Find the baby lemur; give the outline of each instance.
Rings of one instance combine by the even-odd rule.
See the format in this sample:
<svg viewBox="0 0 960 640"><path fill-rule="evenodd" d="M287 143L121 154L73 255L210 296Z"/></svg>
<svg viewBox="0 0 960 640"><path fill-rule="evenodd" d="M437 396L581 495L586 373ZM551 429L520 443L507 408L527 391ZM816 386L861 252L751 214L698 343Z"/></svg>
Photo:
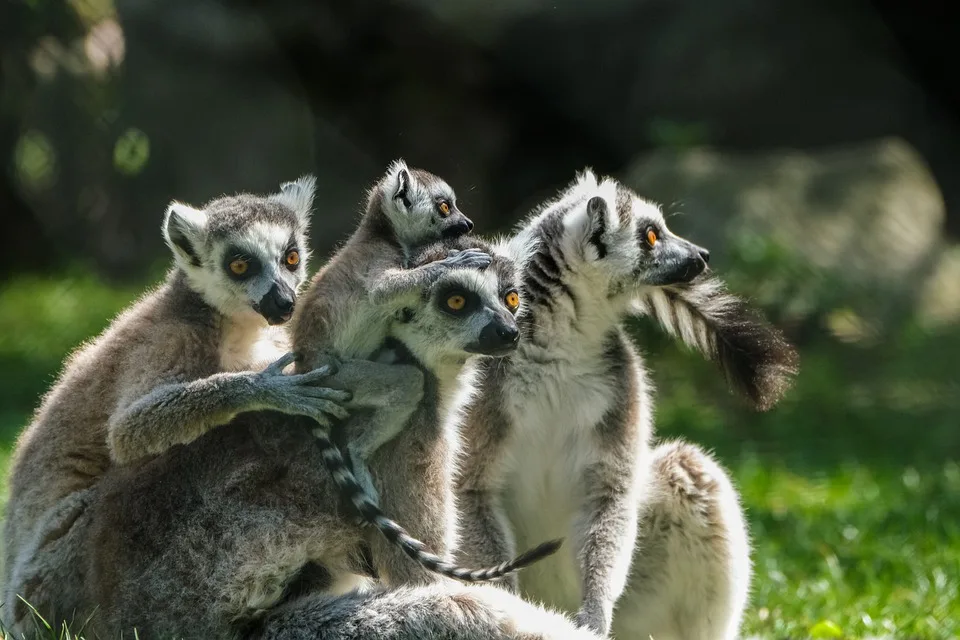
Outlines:
<svg viewBox="0 0 960 640"><path fill-rule="evenodd" d="M482 595L494 591L475 591L441 580L441 590L414 586L437 577L382 543L339 512L336 488L324 466L324 451L312 434L312 421L267 412L239 414L232 423L142 465L112 470L82 520L86 529L76 537L81 549L68 555L81 559L60 569L82 571L85 581L79 597L60 592L53 608L85 615L94 606L100 607L88 630L104 636L137 627L140 637L240 638L254 625L270 637L303 637L290 618L277 620L269 613L302 597L326 599L306 613L315 636L418 638L417 630L442 629L444 638L541 638L527 623L492 620ZM493 254L486 268L453 267L403 300L405 312L389 328L387 348L396 352L399 361L421 369L423 396L402 431L373 454L369 463L381 495L410 521L412 531L443 555L456 536L451 477L457 437L446 417L475 359L485 355L493 362L517 349L519 333L514 317L520 307L514 261ZM370 539L374 566L385 583L395 588L401 579L413 584L376 595L355 592L339 605L335 599L362 570L361 547ZM302 304L305 315L316 296L305 294ZM577 637L572 626L564 625L570 635L552 634L556 638ZM270 631L273 624L286 626L284 633ZM458 595L443 596L446 588Z"/></svg>
<svg viewBox="0 0 960 640"><path fill-rule="evenodd" d="M462 238L472 230L473 222L457 208L455 191L441 178L397 159L368 194L366 208L356 231L314 278L294 319L292 336L300 357L299 370L307 371L342 358L335 381L353 392L349 410L370 409L367 415L351 419L331 433L323 426L315 430L326 464L341 492L362 518L415 561L437 573L469 582L497 579L555 551L559 543L552 541L492 568L471 570L456 567L430 552L381 511L365 463L371 455L399 433L421 401L424 379L416 365L388 367L364 360L373 357L386 338L396 315L404 310L408 301L424 294L449 268L487 268L492 257L476 248L479 243L468 240L435 259L411 268L404 268L414 251L429 243ZM400 505L385 501L385 509L405 519L411 516L398 506L410 503L402 492L392 491ZM393 488L409 482L409 492L422 491L413 477L391 479ZM348 449L352 470L334 442L334 437Z"/></svg>
<svg viewBox="0 0 960 640"><path fill-rule="evenodd" d="M16 597L33 578L24 567L51 542L64 534L85 505L85 492L112 466L125 464L192 440L244 411L271 409L327 422L327 415L342 418L347 413L337 404L349 398L346 392L316 386L330 372L323 368L300 375L282 375L282 369L294 359L284 355L289 340L281 327L294 312L298 290L305 279L308 254L306 237L315 188L314 177L306 177L281 185L280 192L265 196L243 194L211 200L201 210L179 202L170 203L163 221L163 235L176 261L165 282L121 313L101 335L73 353L17 444L13 460L4 534L4 618L23 608Z"/></svg>
<svg viewBox="0 0 960 640"><path fill-rule="evenodd" d="M641 359L620 324L643 300L661 323L717 361L763 405L774 402L786 387L785 378L792 373L792 352L773 328L748 319L711 284L687 285L706 270L709 252L670 232L659 210L613 179L599 179L588 169L554 200L542 205L505 245L515 250L535 251L523 275L527 304L518 321L525 333L517 352L501 362L481 362L473 401L462 411L464 453L457 479L457 495L462 527L460 561L491 563L509 557L516 541L522 542L570 528L575 544L571 554L560 554L528 570L519 580L526 595L577 613L577 619L604 636L610 631L613 609L625 587L637 536L638 509L648 482L652 422L651 389Z"/></svg>

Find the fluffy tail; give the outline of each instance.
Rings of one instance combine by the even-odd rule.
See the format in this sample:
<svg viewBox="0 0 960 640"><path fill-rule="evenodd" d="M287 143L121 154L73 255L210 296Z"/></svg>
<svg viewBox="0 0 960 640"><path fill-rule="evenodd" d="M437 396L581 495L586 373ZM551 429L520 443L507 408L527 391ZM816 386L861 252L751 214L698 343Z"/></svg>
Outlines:
<svg viewBox="0 0 960 640"><path fill-rule="evenodd" d="M444 561L438 556L428 551L424 543L414 538L396 522L388 518L365 492L356 479L338 448L323 431L318 429L314 433L321 450L324 463L334 480L340 494L349 499L364 521L376 527L389 541L397 546L412 559L430 571L465 582L472 583L494 580L515 572L555 553L561 547L562 539L549 541L542 544L494 567L475 569L462 568Z"/></svg>
<svg viewBox="0 0 960 640"><path fill-rule="evenodd" d="M728 383L752 402L757 409L764 411L774 406L791 386L799 367L798 353L778 329L771 325L745 301L729 293L720 279L707 274L687 284L652 289L640 302L642 312L651 316L671 335L680 339L720 366Z"/></svg>

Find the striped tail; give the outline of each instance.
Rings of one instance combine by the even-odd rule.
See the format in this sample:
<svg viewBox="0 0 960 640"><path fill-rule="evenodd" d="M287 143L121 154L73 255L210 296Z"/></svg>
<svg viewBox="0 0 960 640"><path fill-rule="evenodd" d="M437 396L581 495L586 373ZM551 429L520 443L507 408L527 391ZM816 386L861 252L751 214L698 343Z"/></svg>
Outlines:
<svg viewBox="0 0 960 640"><path fill-rule="evenodd" d="M745 301L727 292L724 283L714 276L704 275L685 285L675 285L653 289L639 301L642 312L655 318L662 328L720 366L729 385L750 400L758 410L764 411L774 406L790 388L799 368L798 354L792 345L787 342L780 330L770 324Z"/></svg>
<svg viewBox="0 0 960 640"><path fill-rule="evenodd" d="M348 498L363 520L377 528L389 541L397 546L410 558L430 571L458 580L471 583L495 580L524 568L555 553L563 543L562 539L548 541L509 560L493 567L477 569L466 569L444 561L438 556L428 551L424 543L414 538L400 525L386 516L364 491L356 479L337 447L323 430L315 429L314 434L320 447L325 465L332 476L340 494Z"/></svg>

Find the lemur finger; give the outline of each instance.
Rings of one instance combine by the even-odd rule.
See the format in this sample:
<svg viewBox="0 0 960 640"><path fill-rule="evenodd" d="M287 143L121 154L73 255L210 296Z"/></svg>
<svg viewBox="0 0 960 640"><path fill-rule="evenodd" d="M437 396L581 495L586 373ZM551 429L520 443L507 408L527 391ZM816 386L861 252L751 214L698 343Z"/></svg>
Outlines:
<svg viewBox="0 0 960 640"><path fill-rule="evenodd" d="M483 269L487 267L492 263L492 259L488 257L475 257L477 258L468 259L458 262L458 266L461 266L471 268Z"/></svg>
<svg viewBox="0 0 960 640"><path fill-rule="evenodd" d="M443 264L450 266L473 268L485 268L492 262L492 258L484 252L471 250L466 250L455 256L449 257L442 261Z"/></svg>
<svg viewBox="0 0 960 640"><path fill-rule="evenodd" d="M295 380L296 384L310 384L323 381L325 379L337 373L338 369L337 367L331 364L327 364L305 373L297 375Z"/></svg>
<svg viewBox="0 0 960 640"><path fill-rule="evenodd" d="M304 403L318 413L323 413L338 419L345 419L349 417L349 411L337 403L328 400L317 398L305 398Z"/></svg>
<svg viewBox="0 0 960 640"><path fill-rule="evenodd" d="M327 387L320 387L302 386L297 391L298 395L329 400L340 403L348 402L353 399L353 393L349 391L329 388Z"/></svg>
<svg viewBox="0 0 960 640"><path fill-rule="evenodd" d="M492 257L488 254L478 249L471 249L463 252L455 258L455 261L459 263L482 263L485 265L489 265L492 261Z"/></svg>
<svg viewBox="0 0 960 640"><path fill-rule="evenodd" d="M331 420L326 415L321 412L307 416L322 426L312 429L312 434L316 437L324 439L329 439L329 432L332 425Z"/></svg>
<svg viewBox="0 0 960 640"><path fill-rule="evenodd" d="M293 352L288 352L282 356L277 360L266 367L264 371L265 375L282 375L282 371L296 360L297 355Z"/></svg>

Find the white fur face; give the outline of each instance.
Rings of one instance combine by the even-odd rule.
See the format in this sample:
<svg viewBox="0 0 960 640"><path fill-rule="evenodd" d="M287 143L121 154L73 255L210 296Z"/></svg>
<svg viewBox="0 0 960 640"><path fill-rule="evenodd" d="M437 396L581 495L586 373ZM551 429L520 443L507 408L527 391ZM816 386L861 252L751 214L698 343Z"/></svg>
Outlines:
<svg viewBox="0 0 960 640"><path fill-rule="evenodd" d="M309 253L306 234L313 200L314 179L305 177L297 181L283 184L279 193L264 197L247 194L219 198L198 209L175 201L168 207L163 225L164 237L173 254L178 267L186 274L189 284L213 308L231 318L265 321L270 324L282 324L290 317L299 290L306 278Z"/></svg>
<svg viewBox="0 0 960 640"><path fill-rule="evenodd" d="M455 237L469 233L473 228L473 222L457 208L455 192L444 180L428 172L414 168L410 169L402 159L391 164L377 188L382 192L383 208L400 242L407 246L423 245L444 238Z"/></svg>
<svg viewBox="0 0 960 640"><path fill-rule="evenodd" d="M611 178L600 180L589 170L585 170L560 200L567 207L563 219L562 247L566 258L578 266L574 269L590 280L593 285L607 290L611 296L626 292L632 297L638 288L675 284L688 281L705 270L709 255L707 251L672 233L668 228L658 206L641 198L631 190Z"/></svg>
<svg viewBox="0 0 960 640"><path fill-rule="evenodd" d="M501 256L494 255L493 263L483 270L463 268L452 269L427 290L419 301L402 310L390 333L405 344L414 356L430 369L451 363L464 363L472 354L496 356L504 356L514 351L518 345L520 334L515 317L521 304L518 284L514 276L516 268L513 262Z"/></svg>

